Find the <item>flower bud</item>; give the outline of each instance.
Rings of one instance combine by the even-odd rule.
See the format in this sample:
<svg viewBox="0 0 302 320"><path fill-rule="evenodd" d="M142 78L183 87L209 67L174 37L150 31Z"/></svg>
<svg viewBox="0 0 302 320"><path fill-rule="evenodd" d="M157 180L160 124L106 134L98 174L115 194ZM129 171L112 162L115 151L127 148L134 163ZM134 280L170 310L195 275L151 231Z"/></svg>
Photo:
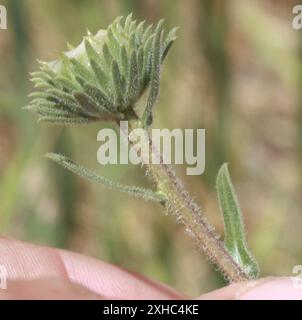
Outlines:
<svg viewBox="0 0 302 320"><path fill-rule="evenodd" d="M125 19L118 18L105 30L101 30L94 35L89 32L78 46L66 52L62 53L59 59L51 62L40 62L40 70L31 74L37 91L31 94L32 100L28 109L39 115L41 121L46 121L61 124L73 125L82 124L98 121L116 121L133 117L135 104L149 86L150 93L147 105L148 113L152 112L152 108L158 96L161 65L175 39L176 27L164 38L163 21L159 22L156 28L146 27L144 22L138 23L132 19L132 14ZM152 119L152 113L147 116Z"/></svg>

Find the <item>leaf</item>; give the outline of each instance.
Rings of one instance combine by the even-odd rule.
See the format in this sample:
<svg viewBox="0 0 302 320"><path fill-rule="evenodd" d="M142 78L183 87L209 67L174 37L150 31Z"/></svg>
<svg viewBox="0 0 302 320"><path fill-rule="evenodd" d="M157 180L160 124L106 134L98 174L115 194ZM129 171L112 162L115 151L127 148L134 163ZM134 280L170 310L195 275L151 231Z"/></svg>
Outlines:
<svg viewBox="0 0 302 320"><path fill-rule="evenodd" d="M140 188L142 187L124 185L113 181L107 178L100 176L96 173L76 163L70 159L65 156L59 154L51 153L47 153L46 157L54 161L65 168L78 175L89 180L90 181L98 183L103 185L110 189L129 194L147 200L158 202L164 202L165 198L162 194L154 192L149 189Z"/></svg>
<svg viewBox="0 0 302 320"><path fill-rule="evenodd" d="M153 26L152 24L148 26L145 30L143 34L143 42L147 41L147 40L150 36L152 32L152 28Z"/></svg>
<svg viewBox="0 0 302 320"><path fill-rule="evenodd" d="M169 32L164 42L163 46L162 61L163 62L167 55L173 43L177 38L176 34L179 28L180 27L175 27Z"/></svg>
<svg viewBox="0 0 302 320"><path fill-rule="evenodd" d="M57 77L56 77L55 81L61 86L63 90L68 90L66 91L72 92L74 90L78 90L79 88L78 84L76 82L69 79L63 76L59 76Z"/></svg>
<svg viewBox="0 0 302 320"><path fill-rule="evenodd" d="M128 56L127 51L125 46L123 45L120 50L120 61L122 69L122 71L125 77L127 77L128 73Z"/></svg>
<svg viewBox="0 0 302 320"><path fill-rule="evenodd" d="M55 87L51 84L47 82L39 80L37 83L37 81L35 81L39 79L30 79L36 84L34 84L34 88L42 90L48 90L55 89Z"/></svg>
<svg viewBox="0 0 302 320"><path fill-rule="evenodd" d="M116 109L105 92L102 91L102 89L92 85L87 82L83 84L83 87L88 96L94 101L95 101L100 110L100 111L104 111L116 113Z"/></svg>
<svg viewBox="0 0 302 320"><path fill-rule="evenodd" d="M79 76L85 79L92 81L93 77L93 75L91 71L84 65L81 62L74 58L71 58L70 60L73 66L75 74L75 76Z"/></svg>
<svg viewBox="0 0 302 320"><path fill-rule="evenodd" d="M144 62L144 50L142 46L138 51L137 57L138 71L139 77L140 75L139 82L140 88L139 88L140 90L144 83L144 76L143 72Z"/></svg>
<svg viewBox="0 0 302 320"><path fill-rule="evenodd" d="M144 86L146 86L150 80L150 76L152 69L152 51L151 49L154 37L154 34L152 34L147 40L144 45L144 56L145 56L143 69L144 81Z"/></svg>
<svg viewBox="0 0 302 320"><path fill-rule="evenodd" d="M136 39L134 31L131 35L130 33L130 40L129 38L128 49L130 53L132 50L136 50L137 48L136 43Z"/></svg>
<svg viewBox="0 0 302 320"><path fill-rule="evenodd" d="M107 33L108 41L108 48L109 48L111 53L113 57L117 59L119 55L119 50L120 46L119 44L119 40L115 35L112 29L113 28L112 24L108 29Z"/></svg>
<svg viewBox="0 0 302 320"><path fill-rule="evenodd" d="M53 78L50 75L45 72L41 71L38 71L30 73L31 77L31 81L35 82L32 80L36 79L39 79L47 82L51 80Z"/></svg>
<svg viewBox="0 0 302 320"><path fill-rule="evenodd" d="M105 61L105 65L107 68L107 72L108 70L108 66L112 65L111 64L111 62L113 58L111 54L107 44L105 43L103 46L102 52L103 50L103 56Z"/></svg>
<svg viewBox="0 0 302 320"><path fill-rule="evenodd" d="M98 118L100 120L107 120L111 119L112 120L121 118L119 114L115 112L111 112L103 106L98 103L94 100L92 99L91 95L87 94L83 92L74 92L73 94L75 98L79 104L81 108L83 114L94 118Z"/></svg>
<svg viewBox="0 0 302 320"><path fill-rule="evenodd" d="M146 107L143 115L142 122L145 126L150 126L152 122L152 109L156 102L159 95L160 87L160 78L161 56L161 45L163 36L163 32L162 28L164 21L161 19L156 28L156 33L155 37L153 41L153 48L152 53L153 51L152 62L152 71L151 78L150 91Z"/></svg>
<svg viewBox="0 0 302 320"><path fill-rule="evenodd" d="M44 99L46 98L36 98L31 101L31 106L40 106L48 108L52 108L63 109L63 107L53 102L46 100Z"/></svg>
<svg viewBox="0 0 302 320"><path fill-rule="evenodd" d="M99 85L105 90L107 90L108 83L108 79L109 80L107 75L102 68L96 61L92 59L90 62L94 73Z"/></svg>
<svg viewBox="0 0 302 320"><path fill-rule="evenodd" d="M249 251L247 247L244 225L241 212L233 186L230 177L227 164L224 164L220 169L217 176L216 185L221 212L223 216L224 222L225 234L224 243L227 250L234 259L245 271L249 275L253 278L256 278L259 272L257 263Z"/></svg>
<svg viewBox="0 0 302 320"><path fill-rule="evenodd" d="M118 16L120 17L117 17L114 21L111 26L112 27L112 31L114 35L118 41L119 43L122 40L121 33L123 29L121 25L121 21L123 20L123 16Z"/></svg>
<svg viewBox="0 0 302 320"><path fill-rule="evenodd" d="M101 60L100 57L100 56L94 48L93 46L87 38L85 38L85 47L87 56L90 62L91 62L91 60L98 62Z"/></svg>
<svg viewBox="0 0 302 320"><path fill-rule="evenodd" d="M100 65L104 65L104 62L101 55L96 51L88 39L85 39L85 43L86 51L90 64L98 84L105 90L107 89L108 81L109 80L107 75L106 74L103 69L105 69Z"/></svg>
<svg viewBox="0 0 302 320"><path fill-rule="evenodd" d="M81 107L81 110L85 115L99 118L101 113L100 110L92 100L89 96L82 92L81 92L78 91L73 93L74 98L75 98ZM101 111L104 113L108 113L108 111L104 109L104 110Z"/></svg>
<svg viewBox="0 0 302 320"><path fill-rule="evenodd" d="M142 40L144 28L145 21L143 21L139 23L137 27L135 32L136 42L137 47L138 47L142 44Z"/></svg>
<svg viewBox="0 0 302 320"><path fill-rule="evenodd" d="M127 85L127 95L128 99L127 103L132 103L132 99L136 97L138 95L139 89L138 64L137 59L137 55L135 51L133 51L130 58L129 73Z"/></svg>
<svg viewBox="0 0 302 320"><path fill-rule="evenodd" d="M114 85L115 97L115 105L118 106L122 106L123 104L123 94L124 90L122 78L117 62L114 60L113 59L112 66L112 76Z"/></svg>
<svg viewBox="0 0 302 320"><path fill-rule="evenodd" d="M31 111L36 114L43 117L43 116L54 117L72 117L73 115L72 113L66 110L57 108L55 107L51 107L40 104L38 105L33 105L23 108L30 111Z"/></svg>
<svg viewBox="0 0 302 320"><path fill-rule="evenodd" d="M130 23L132 22L132 18L133 14L131 12L126 18L125 22L125 26L124 27L125 33L128 33L129 31Z"/></svg>
<svg viewBox="0 0 302 320"><path fill-rule="evenodd" d="M55 89L51 89L47 91L48 94L60 103L68 108L72 110L76 110L77 109L76 102L74 98L71 94L61 91L63 90Z"/></svg>
<svg viewBox="0 0 302 320"><path fill-rule="evenodd" d="M74 68L69 58L65 53L61 53L60 55L61 65L61 74L66 77L70 79L73 79L74 77ZM56 75L55 73L54 78Z"/></svg>
<svg viewBox="0 0 302 320"><path fill-rule="evenodd" d="M76 117L72 118L66 117L48 116L44 116L38 119L39 122L46 122L50 123L63 125L70 126L81 125L90 123L95 121L97 120L92 118L90 119L86 117Z"/></svg>
<svg viewBox="0 0 302 320"><path fill-rule="evenodd" d="M33 99L47 99L49 96L50 95L46 92L33 92L31 93L27 96Z"/></svg>
<svg viewBox="0 0 302 320"><path fill-rule="evenodd" d="M137 25L137 21L135 19L133 22L132 20L129 27L129 31L130 35L132 32L133 34L137 26L135 25Z"/></svg>

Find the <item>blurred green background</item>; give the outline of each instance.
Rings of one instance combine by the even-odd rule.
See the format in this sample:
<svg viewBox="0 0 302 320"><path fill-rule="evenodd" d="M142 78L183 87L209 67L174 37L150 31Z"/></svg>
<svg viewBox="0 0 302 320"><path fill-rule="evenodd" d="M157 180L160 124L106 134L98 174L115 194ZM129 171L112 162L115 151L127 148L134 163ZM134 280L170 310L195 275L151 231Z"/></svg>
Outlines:
<svg viewBox="0 0 302 320"><path fill-rule="evenodd" d="M186 177L184 168L178 165L177 170L217 231L223 233L222 219L219 214L214 184L217 170L224 161L228 162L247 225L249 243L261 267L261 275L291 275L293 266L302 263L302 241L301 236L302 214L302 89L302 32L292 29L292 7L298 1L186 0L64 0L2 0L8 11L8 31L0 30L0 233L7 236L50 246L65 248L102 259L168 284L190 295L196 295L221 286L224 280L197 250L194 244L172 217L165 215L159 205L132 198L87 182L67 172L40 156L47 151L59 151L106 176L127 183L133 183L144 186L147 182L139 167L122 165L102 167L97 163L96 154L98 147L96 136L103 124L68 129L47 125L37 125L35 117L21 109L28 101L27 94L32 90L28 73L37 70L37 60L54 60L60 51L66 50L66 42L77 45L88 29L93 32L106 27L115 17L133 12L135 17L152 23L163 17L169 27L180 25L179 37L169 55L163 73L161 96L157 107L154 126L158 128L206 128L206 172L201 176Z"/></svg>

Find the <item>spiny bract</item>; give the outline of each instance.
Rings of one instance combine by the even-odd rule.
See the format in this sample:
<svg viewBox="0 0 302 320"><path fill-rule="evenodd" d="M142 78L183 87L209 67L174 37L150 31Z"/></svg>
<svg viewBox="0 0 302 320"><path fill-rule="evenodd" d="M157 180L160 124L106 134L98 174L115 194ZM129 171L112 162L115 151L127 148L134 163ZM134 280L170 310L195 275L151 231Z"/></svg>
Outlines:
<svg viewBox="0 0 302 320"><path fill-rule="evenodd" d="M88 32L79 46L61 54L60 59L50 62L40 62L40 70L31 74L35 87L38 91L30 94L32 100L28 109L39 115L39 120L61 124L71 125L88 123L103 120L111 120L116 121L129 118L133 113L133 108L135 104L147 88L150 87L149 97L143 113L147 124L152 118L152 109L157 99L159 91L160 68L172 44L176 38L176 28L173 29L164 37L163 23L162 19L154 29L151 24L145 28L145 22L136 23L131 14L125 19L119 17L105 30L101 30L94 35Z"/></svg>

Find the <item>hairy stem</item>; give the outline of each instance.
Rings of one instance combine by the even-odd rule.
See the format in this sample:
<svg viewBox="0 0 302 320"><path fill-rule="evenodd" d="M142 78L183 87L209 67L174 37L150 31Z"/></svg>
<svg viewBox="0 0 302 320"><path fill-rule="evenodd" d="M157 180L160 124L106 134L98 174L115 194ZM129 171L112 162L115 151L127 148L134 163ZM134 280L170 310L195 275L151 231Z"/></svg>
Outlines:
<svg viewBox="0 0 302 320"><path fill-rule="evenodd" d="M145 136L146 141L140 142L149 145L149 151L148 155L141 154L141 159L148 175L156 185L158 192L161 192L167 199L162 204L169 213L175 216L178 223L182 223L185 227L186 231L196 242L198 246L206 255L221 271L230 282L236 282L248 280L249 276L235 261L225 248L223 243L215 232L213 227L209 224L198 205L194 202L189 194L186 190L182 182L176 175L172 166L164 163L163 157L152 143L150 136ZM135 145L141 137L135 136L135 129L143 129L141 122L138 120L129 120L129 134L128 139L130 144ZM152 159L157 159L157 164L152 163Z"/></svg>

